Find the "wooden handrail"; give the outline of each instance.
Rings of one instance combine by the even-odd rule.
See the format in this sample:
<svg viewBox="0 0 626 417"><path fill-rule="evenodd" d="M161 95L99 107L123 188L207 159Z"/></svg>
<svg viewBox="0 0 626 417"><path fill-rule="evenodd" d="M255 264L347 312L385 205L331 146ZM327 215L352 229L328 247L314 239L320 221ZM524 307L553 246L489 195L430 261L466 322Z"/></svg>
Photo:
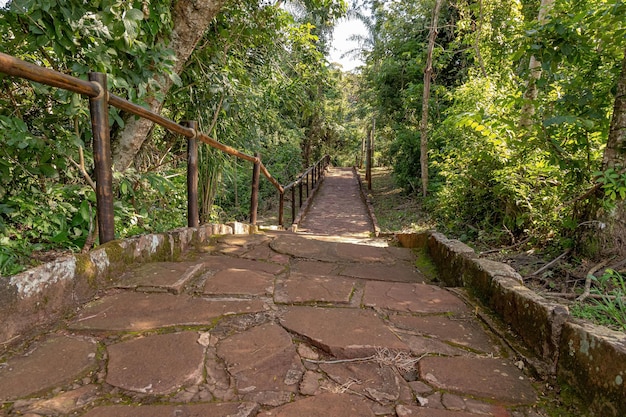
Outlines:
<svg viewBox="0 0 626 417"><path fill-rule="evenodd" d="M312 191L318 183L319 185L319 180L322 176L326 168L330 163L330 156L327 154L314 164L312 164L309 168L299 175L297 179L290 183L282 187L282 191L280 192L279 213L278 217L280 226L283 226L284 220L284 208L285 194L289 189L291 192L292 225L295 220L296 215L295 192L295 187L299 185L299 206L302 206L302 185L305 177L307 178L306 183L306 189L307 199L309 196L309 176L311 173L311 185Z"/></svg>
<svg viewBox="0 0 626 417"><path fill-rule="evenodd" d="M58 72L50 69L26 62L10 55L0 52L0 71L13 76L24 78L44 84L78 93L92 98L98 96L100 92L100 88L97 84Z"/></svg>
<svg viewBox="0 0 626 417"><path fill-rule="evenodd" d="M161 126L170 131L191 139L197 139L212 147L239 158L253 163L256 170L262 173L279 192L282 200L285 190L281 185L269 172L259 157L246 154L232 147L221 143L196 129L179 124L152 111L109 92L106 87L106 83L95 81L87 81L47 68L32 64L10 55L0 52L0 71L9 75L26 79L66 90L86 96L93 100L100 100L104 105L108 104L134 115L147 119ZM101 226L101 243L111 240L113 235L113 224L111 222ZM111 170L109 159L107 167L103 165L102 171ZM112 203L111 209L107 211L107 217L112 217ZM251 220L256 220L256 213L251 213ZM111 181L104 181L110 189ZM97 179L97 183L102 182Z"/></svg>
<svg viewBox="0 0 626 417"><path fill-rule="evenodd" d="M316 165L319 165L323 163L325 159L329 158L329 155L326 155L314 164L310 166L307 170L300 174L296 180L282 187L285 192L287 191L291 188L298 185L302 182L303 178L304 177L310 173Z"/></svg>
<svg viewBox="0 0 626 417"><path fill-rule="evenodd" d="M96 97L101 93L99 84L87 81L27 62L7 54L0 52L0 71L10 75L71 91L91 98ZM106 92L108 104L132 114L149 120L173 132L189 138L195 137L210 146L241 159L254 163L261 162L261 170L266 177L275 187L279 192L283 191L281 185L276 181L258 158L239 151L227 145L223 144L203 133L183 126L152 111L109 92Z"/></svg>

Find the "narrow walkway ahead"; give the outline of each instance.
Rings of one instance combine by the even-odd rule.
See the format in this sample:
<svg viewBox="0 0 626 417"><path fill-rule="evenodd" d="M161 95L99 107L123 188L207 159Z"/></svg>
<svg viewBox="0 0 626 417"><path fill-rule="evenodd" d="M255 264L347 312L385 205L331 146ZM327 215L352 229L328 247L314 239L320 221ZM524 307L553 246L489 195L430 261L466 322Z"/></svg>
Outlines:
<svg viewBox="0 0 626 417"><path fill-rule="evenodd" d="M546 415L537 407L539 397L531 378L522 372L504 346L477 320L472 309L451 292L434 285L415 267L418 255L406 248L359 245L284 232L270 232L249 236L227 236L185 255L182 262L158 262L135 266L114 279L110 289L22 352L17 352L0 364L0 416L45 416L72 415L94 417L250 416L311 417L425 416L430 417L534 417ZM357 194L353 185L344 186L342 180L353 181L346 170L332 170L305 224L310 232L352 234L366 233L365 222L354 214L354 199L347 208L340 202Z"/></svg>
<svg viewBox="0 0 626 417"><path fill-rule="evenodd" d="M308 213L302 220L298 232L319 235L364 238L369 237L373 232L373 227L366 207L361 198L359 186L352 168L330 168L312 203Z"/></svg>

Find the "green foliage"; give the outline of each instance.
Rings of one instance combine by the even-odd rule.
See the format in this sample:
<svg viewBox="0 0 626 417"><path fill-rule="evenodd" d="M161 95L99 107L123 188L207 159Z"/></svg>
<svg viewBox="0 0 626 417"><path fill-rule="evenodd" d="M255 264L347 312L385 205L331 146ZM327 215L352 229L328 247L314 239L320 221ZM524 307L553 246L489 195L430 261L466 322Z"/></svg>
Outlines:
<svg viewBox="0 0 626 417"><path fill-rule="evenodd" d="M172 54L165 46L172 29L171 0L143 1L100 0L92 3L75 0L13 1L0 15L0 37L4 52L43 66L86 79L88 71L106 72L111 91L140 104L149 95L164 101L163 114L174 120L199 120L201 129L220 141L249 154L260 152L265 164L280 182L287 183L303 168L303 159L316 158L340 142L341 113L331 103L340 94L337 85L339 73L330 69L322 53L327 47L329 28L346 11L344 0L314 0L303 2L296 12L259 1L228 2L210 27L181 74L173 74ZM61 249L79 250L95 225L95 206L93 192L87 184L93 169L88 101L65 91L0 75L0 275L11 275L32 264L26 261L33 252ZM166 230L186 225L185 141L156 127L135 159L134 168L114 175L116 237ZM251 163L234 160L201 144L201 182L204 221L246 220L249 208ZM277 201L276 190L266 181L261 181L261 208L272 209L270 201ZM124 126L125 115L111 107L110 119L113 138ZM155 75L169 76L177 87L162 98ZM84 165L86 176L78 167Z"/></svg>
<svg viewBox="0 0 626 417"><path fill-rule="evenodd" d="M592 277L594 284L591 294L600 295L600 299L592 299L590 303L577 303L572 306L571 310L572 314L578 317L588 319L621 331L626 331L626 278L618 272L608 268L603 275L598 278Z"/></svg>
<svg viewBox="0 0 626 417"><path fill-rule="evenodd" d="M626 44L626 8L621 0L556 1L544 24L537 23L538 3L484 1L452 4L442 15L434 58L434 76L429 118L430 195L424 203L447 232L465 239L481 239L485 236L496 236L488 245L503 244L512 237L530 236L542 244L570 247L577 233L577 225L590 219L596 211L594 196L586 192L600 180L608 202L622 198L626 191L623 175L613 170L599 174L614 98L614 87ZM368 98L376 114L377 144L388 152L384 159L391 161L397 179L404 189L418 193L420 171L419 116L422 104L424 53L432 3L396 2L389 6L376 8L379 2L370 2L373 6L373 42L363 72L366 87L361 96ZM528 68L531 55L541 62L541 75L535 83L539 94L530 104L525 95L530 75ZM530 128L522 127L520 121L529 105L533 109Z"/></svg>
<svg viewBox="0 0 626 417"><path fill-rule="evenodd" d="M622 200L626 199L626 173L617 171L613 168L609 168L602 172L596 172L593 174L597 177L597 182L601 184L604 192L603 194L605 198L605 204L610 207L614 205L617 200Z"/></svg>

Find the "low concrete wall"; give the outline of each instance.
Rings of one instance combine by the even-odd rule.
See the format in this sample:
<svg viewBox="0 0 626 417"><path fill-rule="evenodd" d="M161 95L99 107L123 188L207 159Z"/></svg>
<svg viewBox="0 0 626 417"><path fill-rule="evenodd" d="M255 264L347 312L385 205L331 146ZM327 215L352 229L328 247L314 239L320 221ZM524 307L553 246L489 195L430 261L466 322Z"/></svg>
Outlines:
<svg viewBox="0 0 626 417"><path fill-rule="evenodd" d="M620 417L626 415L626 333L613 331L604 327L582 322L571 317L566 307L549 301L524 286L521 276L510 265L485 259L479 259L475 252L460 241L448 239L440 233L427 232L412 234L397 234L398 241L405 247L426 249L437 267L441 280L448 286L463 286L500 316L507 325L518 335L526 347L546 364L546 369L561 382L574 388L596 416L604 417Z"/></svg>
<svg viewBox="0 0 626 417"><path fill-rule="evenodd" d="M241 223L205 225L197 228L182 228L162 234L152 234L112 241L100 246L86 254L77 254L55 260L10 277L1 278L0 285L0 347L6 347L16 340L27 337L41 328L50 325L66 315L73 313L77 307L93 298L99 290L110 286L126 268L128 264L160 260L165 261L177 260L188 248L209 241L212 236L230 234L249 234L252 230L251 226Z"/></svg>

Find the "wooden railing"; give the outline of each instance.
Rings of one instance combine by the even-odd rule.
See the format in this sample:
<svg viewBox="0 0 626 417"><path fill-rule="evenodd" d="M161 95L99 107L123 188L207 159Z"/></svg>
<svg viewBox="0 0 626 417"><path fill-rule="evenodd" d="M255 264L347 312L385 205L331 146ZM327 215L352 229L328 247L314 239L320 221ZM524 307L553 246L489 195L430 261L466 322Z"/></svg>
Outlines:
<svg viewBox="0 0 626 417"><path fill-rule="evenodd" d="M251 156L219 142L198 130L197 121L187 121L179 124L156 113L128 101L109 92L107 88L107 78L105 74L95 72L89 73L89 80L84 80L26 62L17 58L0 52L0 72L81 94L89 98L93 138L94 163L95 167L97 212L100 243L105 243L114 239L113 183L111 149L107 106L111 105L132 114L149 120L173 132L188 138L188 177L187 181L188 201L188 227L198 227L198 194L197 139L228 154L253 163L253 175L251 195L250 223L255 226L257 218L259 178L261 172L280 193L281 203L281 225L285 189L269 172L262 162L259 154ZM310 169L306 171L308 187Z"/></svg>
<svg viewBox="0 0 626 417"><path fill-rule="evenodd" d="M303 204L303 187L306 193L306 198L308 198L311 191L318 185L322 178L326 169L330 163L330 155L325 155L325 156L306 170L294 181L283 187L283 191L280 192L279 213L279 217L278 221L280 226L284 226L284 216L285 194L287 191L291 190L291 214L292 224L296 222L296 214L298 209L302 208ZM296 186L298 189L298 204L296 204Z"/></svg>

